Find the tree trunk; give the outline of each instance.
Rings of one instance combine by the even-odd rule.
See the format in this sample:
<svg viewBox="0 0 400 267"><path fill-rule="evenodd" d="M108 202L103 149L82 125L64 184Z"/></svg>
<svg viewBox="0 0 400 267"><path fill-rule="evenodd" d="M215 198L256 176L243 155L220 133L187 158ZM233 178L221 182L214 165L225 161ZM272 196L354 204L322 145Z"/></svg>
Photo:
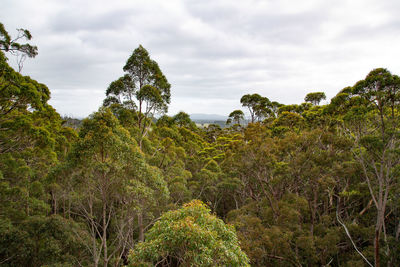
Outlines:
<svg viewBox="0 0 400 267"><path fill-rule="evenodd" d="M93 267L97 267L99 262L99 257L97 251L96 236L96 232L94 223L91 219L90 224L91 228L92 246L92 252L94 263ZM93 212L91 199L90 198L89 205L89 212L90 218L93 218Z"/></svg>
<svg viewBox="0 0 400 267"><path fill-rule="evenodd" d="M374 248L375 267L379 267L380 265L380 256L379 251L380 247L379 243L380 235L383 225L384 217L384 209L381 208L383 207L379 207L378 210L376 227L375 228Z"/></svg>
<svg viewBox="0 0 400 267"><path fill-rule="evenodd" d="M106 203L103 199L103 215L102 213L103 219L102 217L103 225L103 231L102 235L103 235L102 239L103 245L103 250L104 258L103 256L104 267L107 267L108 263L107 245L107 228L106 207Z"/></svg>
<svg viewBox="0 0 400 267"><path fill-rule="evenodd" d="M144 242L144 229L143 220L143 216L141 212L139 212L138 215L138 220L139 236L139 241Z"/></svg>
<svg viewBox="0 0 400 267"><path fill-rule="evenodd" d="M379 248L379 230L376 230L375 233L374 249L375 253L375 267L380 267L380 263Z"/></svg>

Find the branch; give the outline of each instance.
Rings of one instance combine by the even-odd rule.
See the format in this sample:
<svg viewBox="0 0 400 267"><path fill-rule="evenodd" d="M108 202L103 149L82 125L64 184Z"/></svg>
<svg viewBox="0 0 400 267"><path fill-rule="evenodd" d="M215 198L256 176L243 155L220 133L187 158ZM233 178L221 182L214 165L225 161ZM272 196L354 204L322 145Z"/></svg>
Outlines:
<svg viewBox="0 0 400 267"><path fill-rule="evenodd" d="M376 198L374 194L370 179L368 175L367 168L365 165L365 163L364 158L363 158L361 153L360 153L359 157L356 153L354 153L356 157L357 158L358 158L361 164L363 172L367 182L369 191L370 191L371 196L377 209L378 209L379 206ZM361 151L361 148L359 144L359 150Z"/></svg>
<svg viewBox="0 0 400 267"><path fill-rule="evenodd" d="M337 199L337 206L336 215L337 221L338 221L340 225L342 225L345 230L346 234L350 240L354 248L358 253L364 260L369 266L374 267L367 259L362 253L363 252L359 251L348 230L348 229L344 223L340 221L339 214L339 196Z"/></svg>
<svg viewBox="0 0 400 267"><path fill-rule="evenodd" d="M362 215L370 208L373 201L373 199L371 199L368 203L366 207L359 213L360 217Z"/></svg>
<svg viewBox="0 0 400 267"><path fill-rule="evenodd" d="M11 256L1 261L0 260L0 264L4 264L3 263L8 261L14 257L16 256L14 255Z"/></svg>

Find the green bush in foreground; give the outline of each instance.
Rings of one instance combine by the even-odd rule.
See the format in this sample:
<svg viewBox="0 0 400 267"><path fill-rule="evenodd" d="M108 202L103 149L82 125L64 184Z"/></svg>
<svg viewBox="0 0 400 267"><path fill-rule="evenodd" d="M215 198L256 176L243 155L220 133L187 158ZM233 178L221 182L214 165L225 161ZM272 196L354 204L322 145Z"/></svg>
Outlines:
<svg viewBox="0 0 400 267"><path fill-rule="evenodd" d="M168 212L162 215L160 219L149 231L146 236L146 241L138 244L135 249L129 254L130 266L249 266L247 257L245 253L241 251L236 234L233 226L227 225L220 219L210 213L210 211L205 204L198 200L194 200L186 204L181 209Z"/></svg>

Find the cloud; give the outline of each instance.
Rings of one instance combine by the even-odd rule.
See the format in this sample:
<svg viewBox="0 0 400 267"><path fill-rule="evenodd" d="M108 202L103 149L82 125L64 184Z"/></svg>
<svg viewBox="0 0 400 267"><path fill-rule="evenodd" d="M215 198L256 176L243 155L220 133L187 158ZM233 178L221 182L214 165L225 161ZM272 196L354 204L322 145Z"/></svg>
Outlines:
<svg viewBox="0 0 400 267"><path fill-rule="evenodd" d="M60 11L53 15L49 18L49 23L52 31L59 33L66 33L73 34L77 32L82 32L87 31L91 32L102 31L118 31L122 25L126 25L129 20L131 16L135 16L135 10L131 8L123 8L125 9L111 10L105 10L98 14L88 14L87 10L81 9L73 10L69 9L65 11Z"/></svg>
<svg viewBox="0 0 400 267"><path fill-rule="evenodd" d="M273 100L289 104L301 102L307 93L313 91L325 91L328 97L332 97L341 89L363 78L373 68L386 67L394 73L400 73L400 63L396 60L400 55L398 48L400 41L398 11L400 5L397 1L361 0L350 1L340 0L330 3L325 1L307 0L296 2L285 0L247 0L243 1L211 0L198 1L192 0L146 0L81 1L77 0L51 1L5 0L0 16L7 29L13 34L13 29L22 27L30 29L39 48L39 57L25 62L24 73L48 85L53 94L51 102L61 113L83 117L96 110L101 103L108 84L123 74L122 67L134 49L141 44L148 50L152 58L158 62L162 70L172 85L171 113L183 110L188 113L213 113L228 114L234 109L240 108L239 100L242 95L256 92Z"/></svg>

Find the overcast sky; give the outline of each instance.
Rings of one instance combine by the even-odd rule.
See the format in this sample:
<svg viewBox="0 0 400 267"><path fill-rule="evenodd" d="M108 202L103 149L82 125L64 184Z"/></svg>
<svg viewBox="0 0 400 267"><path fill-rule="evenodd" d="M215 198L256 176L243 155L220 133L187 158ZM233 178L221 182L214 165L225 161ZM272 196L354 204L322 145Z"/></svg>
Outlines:
<svg viewBox="0 0 400 267"><path fill-rule="evenodd" d="M14 37L16 28L28 28L34 37L31 43L39 47L39 55L34 59L28 59L24 65L23 73L50 87L52 95L50 102L60 114L84 117L97 110L105 96L105 91L109 83L123 75L122 68L134 49L141 43L157 63L171 84L172 100L168 113L174 114L182 110L188 113L210 113L228 115L232 110L240 108L240 99L243 94L257 93L284 104L301 103L308 92L324 91L330 99L340 90L363 78L374 68L385 67L395 74L400 74L400 0L338 0L334 1L256 0L189 0L185 1L173 0L95 0L1 0L0 20ZM15 60L10 56L10 64Z"/></svg>

